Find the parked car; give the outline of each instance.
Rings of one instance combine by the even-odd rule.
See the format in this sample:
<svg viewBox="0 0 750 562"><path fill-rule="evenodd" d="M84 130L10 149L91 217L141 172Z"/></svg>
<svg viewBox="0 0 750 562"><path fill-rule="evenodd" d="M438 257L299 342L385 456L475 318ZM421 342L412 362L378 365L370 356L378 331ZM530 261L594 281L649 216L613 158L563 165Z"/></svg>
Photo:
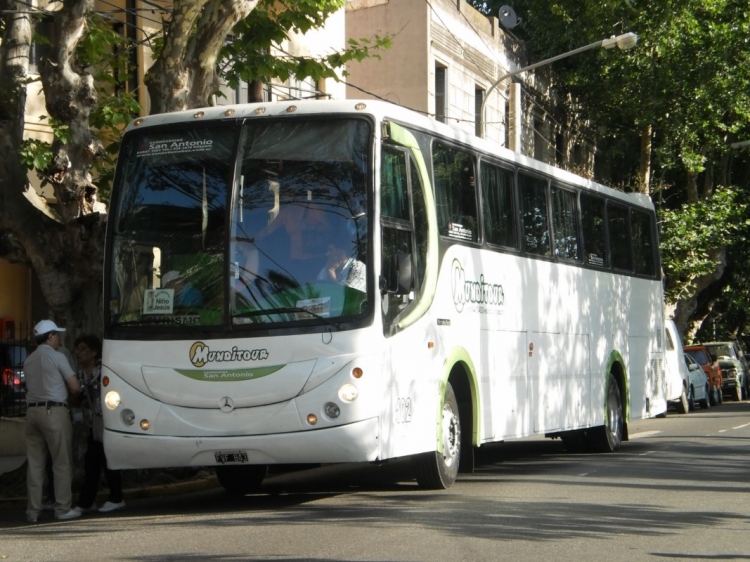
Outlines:
<svg viewBox="0 0 750 562"><path fill-rule="evenodd" d="M750 396L750 374L742 351L736 342L728 341L726 342L709 342L703 344L718 361L722 371L722 393L732 397L735 401L739 401Z"/></svg>
<svg viewBox="0 0 750 562"><path fill-rule="evenodd" d="M710 405L719 405L722 401L722 375L721 368L717 360L705 346L701 345L684 346L684 351L690 355L702 368L706 373L709 379L710 401Z"/></svg>
<svg viewBox="0 0 750 562"><path fill-rule="evenodd" d="M709 409L711 404L710 397L710 390L709 377L699 364L688 353L683 353L683 357L686 368L689 375L690 383L689 408L691 411L695 409L695 403L699 404L702 409Z"/></svg>
<svg viewBox="0 0 750 562"><path fill-rule="evenodd" d="M3 410L16 403L21 403L25 401L26 389L25 379L23 369L23 365L28 354L28 347L26 343L22 342L0 342L0 400Z"/></svg>
<svg viewBox="0 0 750 562"><path fill-rule="evenodd" d="M680 336L673 321L669 319L665 324L666 343L665 348L665 368L666 397L669 404L674 405L679 413L686 414L690 409L691 398L690 393L690 379L684 359L684 352Z"/></svg>

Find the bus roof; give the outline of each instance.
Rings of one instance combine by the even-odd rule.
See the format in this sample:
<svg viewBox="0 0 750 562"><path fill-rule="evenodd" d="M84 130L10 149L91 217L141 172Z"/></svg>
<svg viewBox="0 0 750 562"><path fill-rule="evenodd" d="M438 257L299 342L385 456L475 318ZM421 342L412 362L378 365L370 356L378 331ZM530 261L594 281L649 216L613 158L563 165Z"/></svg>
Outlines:
<svg viewBox="0 0 750 562"><path fill-rule="evenodd" d="M626 202L653 209L653 203L648 195L640 193L626 193L606 186L564 170L512 151L492 141L478 137L468 132L437 121L416 111L384 101L367 99L348 99L344 100L295 100L216 106L152 115L135 119L126 128L126 133L138 128L201 121L235 120L249 117L264 118L294 115L308 115L358 113L368 114L380 121L389 119L439 135L499 158L552 176L561 181L620 199Z"/></svg>

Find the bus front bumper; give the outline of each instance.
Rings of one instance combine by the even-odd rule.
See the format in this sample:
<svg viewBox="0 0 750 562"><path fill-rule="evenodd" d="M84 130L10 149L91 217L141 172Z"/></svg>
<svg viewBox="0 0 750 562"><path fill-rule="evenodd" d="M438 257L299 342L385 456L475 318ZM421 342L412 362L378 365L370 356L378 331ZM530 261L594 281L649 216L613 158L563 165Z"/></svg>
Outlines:
<svg viewBox="0 0 750 562"><path fill-rule="evenodd" d="M231 465L251 464L339 463L348 462L371 462L379 459L378 417L359 422L312 431L248 436L174 437L123 433L104 429L104 445L108 467L114 469L158 468L194 466L215 466L224 464L227 458L242 460Z"/></svg>

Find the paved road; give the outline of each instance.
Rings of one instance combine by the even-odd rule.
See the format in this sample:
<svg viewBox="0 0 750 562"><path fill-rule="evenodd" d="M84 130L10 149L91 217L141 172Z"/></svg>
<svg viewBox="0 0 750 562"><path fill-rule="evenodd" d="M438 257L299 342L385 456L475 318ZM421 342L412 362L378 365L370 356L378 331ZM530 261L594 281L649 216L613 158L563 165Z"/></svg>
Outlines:
<svg viewBox="0 0 750 562"><path fill-rule="evenodd" d="M571 561L750 560L750 401L702 411L631 424L631 439L617 455L568 455L557 440L531 439L484 448L475 474L461 476L455 487L443 492L423 492L403 476L409 471L405 464L324 468L270 479L265 488L268 494L232 499L219 490L130 502L127 510L112 516L25 525L22 511L0 512L0 557L9 560L251 560L256 561L289 560L342 561L346 560Z"/></svg>

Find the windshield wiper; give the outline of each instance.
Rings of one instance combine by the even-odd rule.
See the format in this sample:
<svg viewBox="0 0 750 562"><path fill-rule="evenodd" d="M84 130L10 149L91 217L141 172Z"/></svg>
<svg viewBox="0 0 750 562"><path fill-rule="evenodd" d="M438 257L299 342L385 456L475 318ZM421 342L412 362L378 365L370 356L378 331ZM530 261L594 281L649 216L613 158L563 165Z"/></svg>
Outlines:
<svg viewBox="0 0 750 562"><path fill-rule="evenodd" d="M338 331L342 329L341 324L321 315L302 307L288 306L290 307L281 307L266 309L260 309L248 311L232 315L236 318L258 316L265 315L272 316L272 315L288 313L305 313L322 322L327 325L335 327Z"/></svg>

